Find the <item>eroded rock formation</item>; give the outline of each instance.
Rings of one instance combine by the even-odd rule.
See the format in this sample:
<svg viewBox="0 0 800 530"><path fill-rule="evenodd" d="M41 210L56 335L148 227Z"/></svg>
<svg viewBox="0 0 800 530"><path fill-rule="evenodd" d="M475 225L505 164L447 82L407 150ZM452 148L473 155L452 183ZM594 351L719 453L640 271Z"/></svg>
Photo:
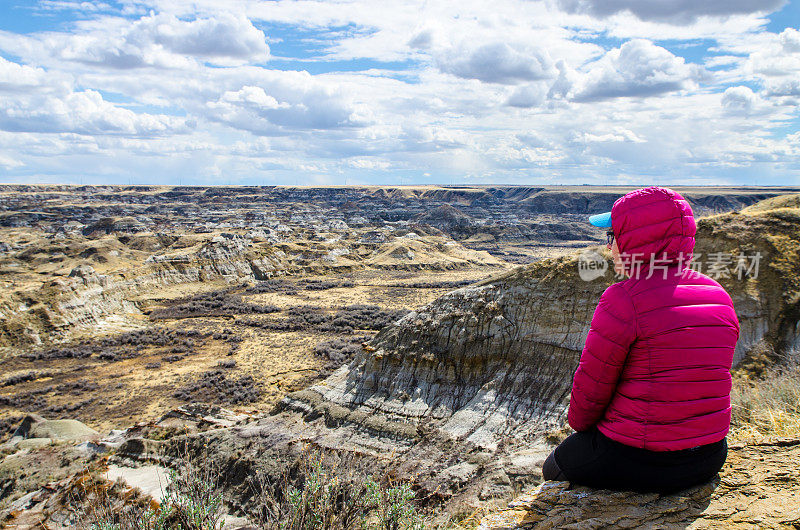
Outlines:
<svg viewBox="0 0 800 530"><path fill-rule="evenodd" d="M574 259L560 261L538 264L495 279L489 284L452 291L432 304L410 314L379 333L354 362L341 368L324 382L289 396L285 401L286 407L304 411L324 410L329 416L336 407L349 409L350 418L383 416L386 420L384 427L401 437L410 424L431 420L449 436L494 450L499 440L512 434L520 436L554 428L559 421L569 389L569 383L596 301L606 286L600 282L582 282L578 277Z"/></svg>
<svg viewBox="0 0 800 530"><path fill-rule="evenodd" d="M284 406L310 414L335 414L339 422L382 426L399 437L422 420L434 423L446 435L493 450L506 437L521 437L554 428L563 418L571 382L597 301L609 283L611 264L606 262L606 274L587 282L580 278L576 255L531 264L488 280L482 285L455 290L381 331L355 360L319 384L285 398ZM696 252L698 269L710 268L708 257L717 254L733 257L726 268L715 264L713 273L732 296L742 329L734 363L742 362L754 348L781 353L797 348L800 305L800 210L793 208L713 217L699 221ZM740 274L734 270L737 257L743 255L750 264L758 254L759 268ZM376 415L386 419L378 423Z"/></svg>

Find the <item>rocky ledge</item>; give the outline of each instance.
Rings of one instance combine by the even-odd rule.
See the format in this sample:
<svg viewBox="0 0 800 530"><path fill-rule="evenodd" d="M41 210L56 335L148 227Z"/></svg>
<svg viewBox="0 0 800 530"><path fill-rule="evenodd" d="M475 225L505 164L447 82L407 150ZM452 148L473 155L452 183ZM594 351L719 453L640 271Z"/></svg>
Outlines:
<svg viewBox="0 0 800 530"><path fill-rule="evenodd" d="M800 458L800 439L781 439L772 441L732 444L729 449L728 460L717 478L711 482L672 495L642 494L576 487L572 488L569 482L546 482L511 502L506 510L486 516L479 525L479 530L527 529L664 528L800 528L800 468L788 464Z"/></svg>

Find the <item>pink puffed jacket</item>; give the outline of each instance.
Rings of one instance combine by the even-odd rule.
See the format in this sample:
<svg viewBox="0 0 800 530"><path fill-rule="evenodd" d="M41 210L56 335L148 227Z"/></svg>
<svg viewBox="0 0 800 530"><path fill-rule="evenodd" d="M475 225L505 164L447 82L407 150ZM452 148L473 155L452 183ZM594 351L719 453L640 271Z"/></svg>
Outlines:
<svg viewBox="0 0 800 530"><path fill-rule="evenodd" d="M598 303L574 378L567 420L575 431L585 431L596 425L605 436L624 444L655 451L679 450L720 441L728 434L731 415L730 397L732 357L739 334L739 324L730 296L717 281L690 268L696 227L691 208L681 195L667 188L649 187L632 192L614 202L611 214L613 229L624 267L631 277L607 287Z"/></svg>

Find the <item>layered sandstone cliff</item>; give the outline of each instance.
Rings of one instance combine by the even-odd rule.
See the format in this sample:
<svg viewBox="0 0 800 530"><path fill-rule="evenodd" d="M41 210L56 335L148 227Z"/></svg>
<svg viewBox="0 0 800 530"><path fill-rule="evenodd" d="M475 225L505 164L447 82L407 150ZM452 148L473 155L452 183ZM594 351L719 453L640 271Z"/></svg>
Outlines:
<svg viewBox="0 0 800 530"><path fill-rule="evenodd" d="M337 409L338 422L384 426L386 430L401 437L407 426L425 421L452 437L494 450L501 440L544 432L562 423L573 376L596 303L605 288L613 281L611 263L605 262L606 274L585 282L579 273L580 253L518 268L477 285L454 291L381 331L351 364L344 366L323 382L285 398L284 406L313 415ZM778 208L720 215L698 221L696 268L716 277L731 295L741 324L741 334L734 358L737 365L753 351L774 355L796 349L800 338L800 208ZM748 269L740 271L735 268L742 255ZM377 423L374 416L382 416L386 421Z"/></svg>

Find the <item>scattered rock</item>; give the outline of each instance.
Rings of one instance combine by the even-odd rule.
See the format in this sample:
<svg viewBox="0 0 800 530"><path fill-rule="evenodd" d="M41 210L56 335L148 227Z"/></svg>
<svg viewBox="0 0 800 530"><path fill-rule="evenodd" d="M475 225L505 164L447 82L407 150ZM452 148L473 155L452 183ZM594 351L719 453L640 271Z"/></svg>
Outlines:
<svg viewBox="0 0 800 530"><path fill-rule="evenodd" d="M98 432L82 423L76 420L67 419L57 420L47 420L37 415L28 415L23 420L10 439L3 445L7 447L31 448L40 447L54 442L71 441L84 441L98 437Z"/></svg>
<svg viewBox="0 0 800 530"><path fill-rule="evenodd" d="M143 494L151 497L159 503L163 497L170 482L168 470L163 467L155 465L148 465L135 468L112 464L108 466L106 478L111 481L123 480L128 486L140 489Z"/></svg>

